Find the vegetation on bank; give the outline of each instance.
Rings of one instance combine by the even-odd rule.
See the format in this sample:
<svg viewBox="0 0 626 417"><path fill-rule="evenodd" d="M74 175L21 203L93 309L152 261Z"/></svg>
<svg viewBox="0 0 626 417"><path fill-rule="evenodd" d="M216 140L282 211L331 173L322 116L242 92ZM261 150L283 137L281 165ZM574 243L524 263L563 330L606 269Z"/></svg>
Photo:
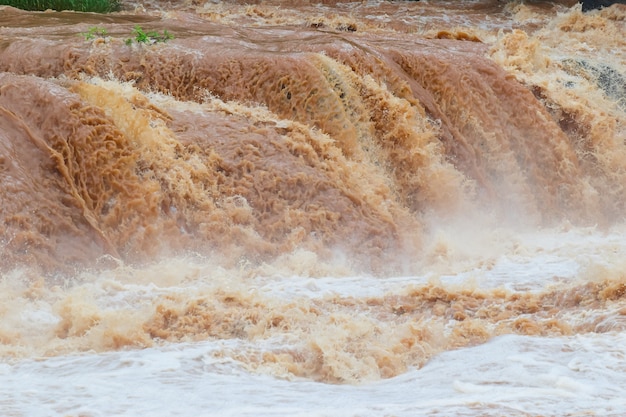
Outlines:
<svg viewBox="0 0 626 417"><path fill-rule="evenodd" d="M32 11L44 11L49 9L57 11L68 10L84 12L109 13L120 10L120 0L0 0L0 5L6 5L25 10Z"/></svg>

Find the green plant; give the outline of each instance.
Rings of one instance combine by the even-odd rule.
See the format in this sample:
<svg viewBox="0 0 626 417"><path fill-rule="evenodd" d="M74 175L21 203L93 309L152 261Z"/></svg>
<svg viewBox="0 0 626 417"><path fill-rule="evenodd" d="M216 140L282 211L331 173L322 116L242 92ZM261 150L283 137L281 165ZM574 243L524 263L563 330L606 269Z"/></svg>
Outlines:
<svg viewBox="0 0 626 417"><path fill-rule="evenodd" d="M150 31L146 32L140 25L136 25L133 29L134 40L139 43L146 44L152 44L160 42L167 42L175 37L165 29L161 34L157 31ZM105 38L108 34L105 28L102 28L97 26L93 26L86 31L80 34L87 40L92 40L97 37L101 38ZM130 46L133 42L133 38L127 38L123 40L125 44Z"/></svg>
<svg viewBox="0 0 626 417"><path fill-rule="evenodd" d="M167 42L175 37L165 29L162 34L156 31L152 31L146 32L141 26L137 25L133 28L133 33L135 36L135 40L139 43L146 43L151 44L161 42ZM125 43L128 44L132 43L132 39L126 39Z"/></svg>
<svg viewBox="0 0 626 417"><path fill-rule="evenodd" d="M92 40L96 38L97 37L104 37L108 34L105 28L102 28L95 26L90 28L87 32L81 33L82 36L84 36L85 40Z"/></svg>
<svg viewBox="0 0 626 417"><path fill-rule="evenodd" d="M85 12L108 13L120 10L120 0L0 0L0 5L6 5L29 11L44 11L49 9L57 11L70 10Z"/></svg>

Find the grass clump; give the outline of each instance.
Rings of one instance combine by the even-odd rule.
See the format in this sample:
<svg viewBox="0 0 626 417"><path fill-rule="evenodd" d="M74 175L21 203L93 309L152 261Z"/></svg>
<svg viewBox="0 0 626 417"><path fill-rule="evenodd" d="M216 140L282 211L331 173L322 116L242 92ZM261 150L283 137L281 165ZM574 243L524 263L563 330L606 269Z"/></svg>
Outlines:
<svg viewBox="0 0 626 417"><path fill-rule="evenodd" d="M32 11L44 11L49 9L57 11L70 10L84 12L107 13L120 10L120 0L0 0L0 5L6 5L25 10Z"/></svg>
<svg viewBox="0 0 626 417"><path fill-rule="evenodd" d="M167 42L175 37L165 29L162 33L155 31L150 31L146 32L140 25L136 25L133 30L134 38L137 43L148 44L152 44L162 42ZM129 38L124 41L128 45L132 44L132 40L133 39Z"/></svg>
<svg viewBox="0 0 626 417"><path fill-rule="evenodd" d="M101 28L96 26L90 28L88 28L90 29L86 32L80 34L86 39L84 40L92 40L96 38L97 37L103 38L107 36L107 32L105 28Z"/></svg>
<svg viewBox="0 0 626 417"><path fill-rule="evenodd" d="M161 42L164 43L174 38L174 35L165 30L161 33L157 31L145 31L141 26L137 25L132 29L133 38L126 38L124 41L126 45L132 45L133 40L140 44L146 44L150 45ZM109 34L105 28L97 26L90 27L86 32L79 33L86 41L91 41L95 39L109 39Z"/></svg>

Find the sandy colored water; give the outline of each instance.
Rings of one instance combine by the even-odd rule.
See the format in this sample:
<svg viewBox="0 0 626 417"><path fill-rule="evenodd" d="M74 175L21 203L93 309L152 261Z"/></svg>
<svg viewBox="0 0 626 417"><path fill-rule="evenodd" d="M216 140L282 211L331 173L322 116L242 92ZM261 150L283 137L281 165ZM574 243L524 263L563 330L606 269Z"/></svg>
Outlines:
<svg viewBox="0 0 626 417"><path fill-rule="evenodd" d="M29 13L6 7L0 8L0 252L0 322L1 386L0 405L8 415L602 415L619 415L623 409L623 329L626 322L624 244L626 105L625 5L584 13L572 2L440 2L287 3L127 2L120 13L104 16L66 12ZM132 30L139 24L143 30L175 35L168 42L137 43ZM91 39L84 35L95 27L106 32Z"/></svg>

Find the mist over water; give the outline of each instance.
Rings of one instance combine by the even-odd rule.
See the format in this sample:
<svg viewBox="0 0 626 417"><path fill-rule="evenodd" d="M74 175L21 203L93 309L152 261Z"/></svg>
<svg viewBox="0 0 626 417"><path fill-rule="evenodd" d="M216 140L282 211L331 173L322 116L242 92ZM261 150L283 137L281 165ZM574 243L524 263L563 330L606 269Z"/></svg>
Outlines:
<svg viewBox="0 0 626 417"><path fill-rule="evenodd" d="M13 415L90 415L201 415L290 414L309 411L315 415L558 415L620 415L624 351L619 342L626 324L624 213L626 201L626 6L619 5L584 14L573 2L452 2L274 3L244 4L188 1L174 6L159 2L125 3L123 12L104 16L66 12L35 13L0 7L0 274L0 341L2 385L29 390L21 375L33 375L37 389L24 396L0 392L0 403ZM138 44L131 33L135 25L176 36L166 43ZM84 367L96 378L146 385L142 394L76 378ZM174 400L152 409L160 383L194 398L184 405ZM300 396L302 388L329 398L333 408ZM463 375L458 361L466 354L476 358ZM363 406L354 412L342 407L342 396ZM84 34L97 25L107 33L88 40ZM566 409L551 400L556 394L572 403ZM344 384L335 398L326 384ZM499 386L499 398L485 397L485 391ZM404 400L417 389L426 400ZM100 402L103 397L115 398L116 407ZM225 399L221 405L204 399L213 396ZM263 380L268 390L252 390Z"/></svg>

